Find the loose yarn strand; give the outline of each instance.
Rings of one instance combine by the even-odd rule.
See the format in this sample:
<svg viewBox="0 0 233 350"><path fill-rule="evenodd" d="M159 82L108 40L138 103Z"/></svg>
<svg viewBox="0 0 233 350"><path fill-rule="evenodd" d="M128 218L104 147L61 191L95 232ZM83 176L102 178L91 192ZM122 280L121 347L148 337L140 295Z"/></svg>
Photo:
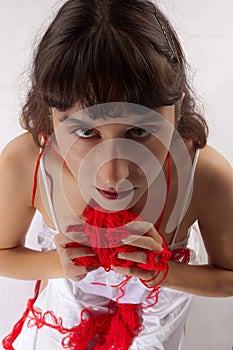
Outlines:
<svg viewBox="0 0 233 350"><path fill-rule="evenodd" d="M2 341L3 348L7 350L14 350L13 345L14 342L20 333L27 318L29 314L29 313L33 308L33 306L36 300L38 295L41 282L39 279L36 283L34 291L34 297L28 300L26 309L22 316L17 322L14 326L11 333L5 337Z"/></svg>
<svg viewBox="0 0 233 350"><path fill-rule="evenodd" d="M7 350L14 350L13 343L21 331L24 324L28 318L27 326L40 328L44 326L52 328L65 335L61 344L64 349L75 350L84 350L88 349L99 350L108 350L112 348L119 350L128 350L134 338L142 331L141 316L142 309L150 307L157 303L159 295L159 287L168 275L168 260L172 259L177 261L182 259L182 262L188 262L189 257L186 249L180 250L178 249L171 253L168 249L168 243L161 233L163 250L158 252L152 252L146 249L142 250L146 253L148 258L146 264L139 263L117 258L119 252L131 252L137 249L129 245L122 245L122 239L130 235L129 231L124 229L124 225L135 220L142 220L137 214L124 210L118 212L106 213L99 208L93 208L89 206L84 210L83 215L86 219L82 226L77 227L79 231L85 232L88 238L88 244L96 255L87 257L74 258L73 262L77 265L89 267L95 266L104 268L106 272L111 271L111 266L134 267L138 267L145 270L151 270L156 271L155 276L149 280L139 280L150 290L147 300L153 301L147 306L120 303L121 298L125 295L124 287L132 277L128 275L121 283L111 286L119 289L120 293L115 302L110 300L109 304L108 311L100 315L87 308L83 309L80 315L80 323L76 326L69 329L63 326L63 321L51 311L42 312L35 309L34 304L37 297L38 291L33 299L29 299L27 308L22 317L17 323L13 329L12 333L3 340L3 347ZM170 187L170 156L168 153L167 162L167 191L164 206L156 227L157 231L159 231L164 215ZM83 247L83 245L77 242L73 242L66 245L72 247ZM69 232L77 232L77 228L74 224L67 228ZM103 283L95 282L91 283L107 286ZM148 284L155 282L152 287Z"/></svg>

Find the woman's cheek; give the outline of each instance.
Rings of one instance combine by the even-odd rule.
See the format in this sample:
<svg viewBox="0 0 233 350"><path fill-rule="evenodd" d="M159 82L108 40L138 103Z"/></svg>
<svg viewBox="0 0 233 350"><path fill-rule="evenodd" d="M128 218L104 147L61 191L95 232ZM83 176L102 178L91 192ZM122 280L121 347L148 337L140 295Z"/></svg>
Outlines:
<svg viewBox="0 0 233 350"><path fill-rule="evenodd" d="M72 173L75 177L76 179L79 175L79 171L81 166L85 165L86 168L87 166L85 158L88 154L93 148L93 146L91 142L83 141L77 141L72 144L66 154L66 156L65 160L68 167ZM88 168L89 172L93 171L95 166L95 162L91 162L91 164L88 164ZM87 172L87 176L88 178L88 174Z"/></svg>

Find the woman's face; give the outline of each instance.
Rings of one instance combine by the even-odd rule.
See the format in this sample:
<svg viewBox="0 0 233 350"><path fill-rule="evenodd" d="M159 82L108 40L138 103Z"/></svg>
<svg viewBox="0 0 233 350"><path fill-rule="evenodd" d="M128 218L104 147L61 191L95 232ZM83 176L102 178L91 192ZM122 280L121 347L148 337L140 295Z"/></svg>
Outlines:
<svg viewBox="0 0 233 350"><path fill-rule="evenodd" d="M81 193L87 204L94 200L99 206L109 210L119 210L131 208L137 210L145 201L149 189L163 168L171 142L174 126L175 110L174 106L165 106L152 110L136 105L124 103L111 103L92 107L83 110L77 105L64 113L56 109L52 109L54 132L59 151L72 175L77 179Z"/></svg>

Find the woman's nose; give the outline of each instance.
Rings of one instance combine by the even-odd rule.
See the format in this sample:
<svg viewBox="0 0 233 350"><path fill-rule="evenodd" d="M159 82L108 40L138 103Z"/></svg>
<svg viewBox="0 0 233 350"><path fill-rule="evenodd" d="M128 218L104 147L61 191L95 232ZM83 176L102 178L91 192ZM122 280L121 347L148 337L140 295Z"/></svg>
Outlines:
<svg viewBox="0 0 233 350"><path fill-rule="evenodd" d="M129 160L120 158L116 158L118 159L113 159L108 161L101 166L98 172L99 181L98 179L97 181L101 183L98 185L106 187L103 189L109 189L111 188L116 190L116 187L119 181L130 178L129 177L130 171L130 164Z"/></svg>

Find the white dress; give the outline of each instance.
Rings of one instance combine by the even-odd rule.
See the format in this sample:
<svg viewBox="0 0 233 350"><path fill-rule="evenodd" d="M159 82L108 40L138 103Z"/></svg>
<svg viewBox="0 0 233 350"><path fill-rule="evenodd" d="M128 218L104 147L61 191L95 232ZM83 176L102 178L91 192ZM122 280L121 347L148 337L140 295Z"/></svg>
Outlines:
<svg viewBox="0 0 233 350"><path fill-rule="evenodd" d="M82 309L87 307L95 312L105 313L108 309L109 299L115 300L119 295L117 288L112 288L110 285L119 283L124 277L112 271L107 273L101 268L91 272L81 281L77 282L67 279L51 279L46 287L38 297L34 305L35 309L45 312L51 309L55 315L62 318L64 327L71 328L80 323L80 313ZM192 296L189 294L162 287L160 290L158 302L154 306L142 309L142 323L143 329L135 339L130 347L130 350L178 350L183 329L191 304ZM26 321L20 334L13 344L15 350L43 350L48 349L55 350L59 350L63 349L61 343L65 335L60 333L56 330L45 326L39 329L35 326L29 328ZM126 285L126 293L118 302L131 303L141 303L144 307L151 302L145 300L150 291L136 278L132 278ZM198 247L197 233L194 226L190 232L188 246L185 241L174 245L173 249L187 246L192 250L191 259L191 263L197 263L197 255L193 250L192 244L196 243L196 251L202 247ZM43 234L46 239L46 243L51 246L53 237L56 232L44 224L43 227ZM95 285L90 284L93 280L107 284L107 286ZM48 322L53 323L53 322L48 315Z"/></svg>
<svg viewBox="0 0 233 350"><path fill-rule="evenodd" d="M118 288L113 288L112 285L117 285L126 277L113 271L107 272L102 268L99 268L91 272L82 280L78 282L62 278L49 280L48 284L38 297L34 305L35 309L43 312L52 311L55 316L62 319L62 325L67 328L72 328L80 323L80 314L84 307L90 309L95 313L106 313L108 309L109 300L116 300L121 293ZM143 328L137 337L135 337L129 350L176 350L180 349L180 341L185 322L191 305L192 296L186 293L162 287L160 290L158 301L155 305L147 308L142 308L142 324ZM59 331L46 326L39 328L35 326L28 327L28 320L25 321L22 331L13 344L14 350L63 350L62 341L66 335L59 333ZM143 307L148 305L152 302L146 299L150 292L136 277L132 277L125 286L125 293L123 297L119 299L119 303L141 304ZM191 251L191 256L190 263L196 264L200 262L200 255L202 248L198 237L197 226L192 226L189 232L189 236L182 242L175 243L175 236L169 248L171 250L183 247L188 247ZM43 250L48 250L55 249L53 238L57 231L49 227L44 222L42 231L39 235L39 240ZM54 321L49 313L47 317L47 322L53 324ZM195 169L197 160L197 154L193 166L193 174ZM92 284L95 281L99 282L106 285Z"/></svg>

